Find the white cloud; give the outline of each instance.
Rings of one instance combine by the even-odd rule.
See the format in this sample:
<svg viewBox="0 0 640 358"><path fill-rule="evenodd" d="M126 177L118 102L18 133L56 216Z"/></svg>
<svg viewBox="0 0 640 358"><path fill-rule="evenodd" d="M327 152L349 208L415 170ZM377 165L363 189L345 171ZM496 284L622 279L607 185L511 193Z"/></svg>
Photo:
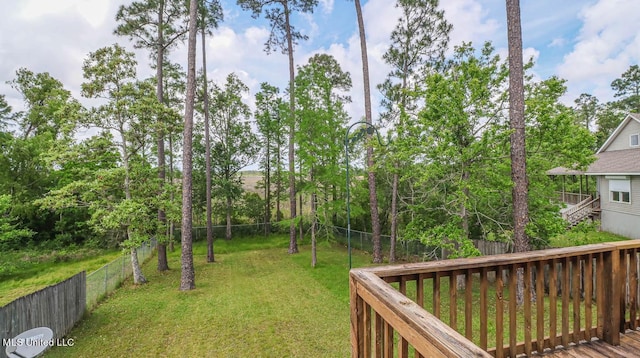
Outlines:
<svg viewBox="0 0 640 358"><path fill-rule="evenodd" d="M445 12L445 16L448 22L453 25L453 29L450 35L450 49L464 42L472 41L475 47L481 46L485 41L495 39L497 31L500 29L500 25L496 19L489 18L489 12L478 0L458 0L456 1L441 1L440 6Z"/></svg>
<svg viewBox="0 0 640 358"><path fill-rule="evenodd" d="M333 12L334 4L334 0L320 0L319 2L323 12L326 14L329 14Z"/></svg>
<svg viewBox="0 0 640 358"><path fill-rule="evenodd" d="M574 98L582 92L590 92L599 96L601 100L611 100L610 82L617 78L633 64L637 64L640 60L640 32L635 29L636 25L640 23L640 9L636 0L600 0L593 4L585 7L579 16L583 23L572 51L564 56L563 62L557 68L558 74L573 84L571 94Z"/></svg>
<svg viewBox="0 0 640 358"><path fill-rule="evenodd" d="M565 38L561 38L555 38L549 43L548 47L563 47L567 42Z"/></svg>

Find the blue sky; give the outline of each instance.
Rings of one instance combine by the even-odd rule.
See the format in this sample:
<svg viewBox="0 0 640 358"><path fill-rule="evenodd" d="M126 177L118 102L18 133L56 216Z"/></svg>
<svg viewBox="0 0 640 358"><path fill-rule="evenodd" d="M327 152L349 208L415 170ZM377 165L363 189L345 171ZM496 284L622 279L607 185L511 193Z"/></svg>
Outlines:
<svg viewBox="0 0 640 358"><path fill-rule="evenodd" d="M567 80L568 92L563 100L569 105L582 92L592 93L604 101L613 99L609 84L631 65L640 63L640 34L636 24L640 23L640 2L636 0L521 0L523 41L525 57L533 56L536 62L535 73L538 79L556 75ZM17 68L25 67L35 72L48 72L63 82L78 98L82 80L81 63L90 51L115 43L128 44L127 39L113 36L116 9L131 0L0 0L0 94L5 94L12 105L19 109L21 97L4 82L14 78ZM253 19L230 0L222 0L226 19L207 42L210 78L221 81L233 70L250 87L249 102L264 80L284 89L288 80L287 57L279 53L265 55L262 46L269 33L266 21ZM297 64L304 64L309 57L318 52L330 52L353 77L352 103L347 107L354 120L361 116L363 106L359 47L354 6L352 0L321 0L314 14L294 17L294 25L309 37L309 41L301 43L295 54ZM487 0L448 0L440 2L447 18L454 26L450 43L455 46L463 41L471 41L478 46L485 41L492 41L499 54L507 54L505 1ZM368 40L372 87L382 81L389 70L380 58L390 43L388 39L398 17L393 0L363 0L363 8ZM152 74L145 66L149 62L145 51L137 50L141 78ZM172 56L176 61L186 62L185 47L175 50Z"/></svg>

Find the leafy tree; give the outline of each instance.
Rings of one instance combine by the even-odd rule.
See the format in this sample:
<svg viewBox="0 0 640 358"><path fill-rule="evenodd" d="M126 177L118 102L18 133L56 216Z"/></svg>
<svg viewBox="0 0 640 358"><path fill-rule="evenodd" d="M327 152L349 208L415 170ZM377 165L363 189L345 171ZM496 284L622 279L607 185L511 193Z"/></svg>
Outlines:
<svg viewBox="0 0 640 358"><path fill-rule="evenodd" d="M177 45L184 37L187 31L188 17L184 0L144 0L142 1L135 1L127 6L121 5L118 10L116 17L118 25L113 33L123 36L127 36L134 41L135 48L146 48L150 50L150 57L155 62L156 76L156 96L159 103L164 103L163 84L163 67L166 55L170 48ZM160 115L156 122L157 143L158 177L160 181L160 192L162 192L165 179L165 124L163 119ZM166 254L166 236L160 235L165 238L158 241L158 271L164 271L169 269ZM166 221L166 214L162 208L158 208L158 220L164 225Z"/></svg>
<svg viewBox="0 0 640 358"><path fill-rule="evenodd" d="M587 93L583 93L574 101L575 105L574 111L576 112L576 119L579 123L584 125L587 130L591 130L591 125L595 120L598 115L599 104L597 97Z"/></svg>
<svg viewBox="0 0 640 358"><path fill-rule="evenodd" d="M238 199L242 193L241 178L238 174L241 169L253 162L258 152L258 140L251 130L248 120L251 115L250 107L242 101L242 96L248 92L248 87L233 73L227 76L224 89L214 84L211 91L212 161L212 170L215 179L213 185L219 196L224 198L226 206L226 232L225 236L227 240L231 239L231 219L234 200Z"/></svg>
<svg viewBox="0 0 640 358"><path fill-rule="evenodd" d="M180 290L190 290L195 289L195 272L193 264L192 237L192 188L193 186L192 177L193 127L193 120L196 86L196 47L198 4L198 0L190 0L188 50L187 77L183 140L183 145L182 214L181 239L182 243L181 262L181 277Z"/></svg>
<svg viewBox="0 0 640 358"><path fill-rule="evenodd" d="M49 158L58 151L64 151L72 141L77 123L83 112L82 107L63 86L61 82L46 73L36 73L24 68L16 70L16 78L8 83L23 96L25 111L14 113L7 110L6 118L13 123L14 133L2 133L2 151L5 156L2 171L5 177L0 184L6 188L6 192L12 195L13 205L12 214L20 218L21 223L35 232L32 239L34 243L47 243L54 245L53 240L63 232L74 231L73 227L63 224L59 219L63 214L40 210L32 201L43 196L47 191L56 186L57 176L55 165Z"/></svg>
<svg viewBox="0 0 640 358"><path fill-rule="evenodd" d="M349 97L344 94L351 88L351 79L349 73L343 72L338 63L332 56L324 54L317 54L310 58L308 64L299 69L296 78L296 95L298 106L296 116L299 120L299 130L297 135L298 153L301 163L300 172L305 174L308 179L303 190L311 195L311 222L312 266L315 267L317 261L316 252L316 235L319 210L324 212L324 223L327 224L333 216L331 204L328 199L330 190L337 188L341 180L339 159L342 152L342 143L343 133L336 128L344 128L348 121L348 116L343 107L344 103L350 101ZM319 200L318 196L323 193L323 197Z"/></svg>
<svg viewBox="0 0 640 358"><path fill-rule="evenodd" d="M405 134L404 126L408 116L415 114L415 97L410 94L416 93L423 83L422 78L435 66L442 61L449 41L449 33L452 27L444 18L444 11L438 9L439 0L399 0L395 6L402 8L402 15L391 35L391 45L383 56L384 60L393 67L387 79L380 87L386 98L383 102L387 112L384 116L393 123L397 133L390 150L394 151L394 146L400 146ZM400 169L401 165L397 159L391 161L393 165L392 191L391 196L391 246L389 260L394 263L398 223L398 189L400 181Z"/></svg>
<svg viewBox="0 0 640 358"><path fill-rule="evenodd" d="M271 210L273 206L272 187L272 178L275 179L275 185L276 217L278 222L280 219L280 197L282 189L282 180L281 176L282 168L282 148L284 144L284 104L282 100L279 96L279 89L266 83L261 83L261 89L256 95L256 109L255 114L256 122L261 138L261 144L264 156L261 160L260 165L263 171L263 179L265 206L264 211L264 221L266 224L265 232L269 232L272 215Z"/></svg>
<svg viewBox="0 0 640 358"><path fill-rule="evenodd" d="M34 73L26 68L21 68L16 71L16 79L9 82L12 87L23 95L26 111L15 114L14 118L24 139L35 136L47 134L52 139L59 139L71 137L75 129L81 106L71 95L69 91L64 88L62 83L47 73Z"/></svg>
<svg viewBox="0 0 640 358"><path fill-rule="evenodd" d="M290 20L292 12L312 13L319 0L238 0L238 4L245 10L251 11L255 19L264 11L266 19L270 22L271 28L270 36L265 44L267 54L279 49L284 54L288 54L289 66L289 145L288 159L289 175L289 189L290 211L290 235L289 254L298 253L295 224L296 212L295 165L295 150L294 146L295 126L295 80L294 47L299 40L304 40L308 38L293 27Z"/></svg>
<svg viewBox="0 0 640 358"><path fill-rule="evenodd" d="M526 88L526 108L525 117L527 128L527 175L529 179L529 202L530 221L526 229L531 245L537 247L546 247L550 238L565 230L565 223L559 214L559 208L548 200L554 195L554 187L546 171L552 168L560 166L570 168L585 168L594 160L593 151L595 136L584 126L574 118L575 112L560 102L560 98L566 93L565 81L555 77L546 80L528 84Z"/></svg>
<svg viewBox="0 0 640 358"><path fill-rule="evenodd" d="M135 173L134 166L139 159L140 149L143 148L149 122L158 109L159 103L147 95L154 90L150 90L151 82L136 82L136 75L134 54L117 45L99 49L90 54L83 64L84 77L86 81L82 85L82 92L85 97L103 99L107 102L93 109L88 123L108 131L114 131L119 137L117 142L122 168L124 199L118 203L110 210L97 210L93 217L101 217L105 219L95 221L111 229L125 228L126 234L124 244L130 251L135 283L142 284L146 282L138 261L136 248L146 237L148 220L145 201L134 197L132 188Z"/></svg>
<svg viewBox="0 0 640 358"><path fill-rule="evenodd" d="M7 102L5 98L5 95L0 95L0 130L4 130L7 126L8 122L11 118L12 109L11 107Z"/></svg>
<svg viewBox="0 0 640 358"><path fill-rule="evenodd" d="M20 247L15 245L16 242L20 242L24 239L30 238L34 233L30 230L26 228L21 228L15 224L16 218L11 216L11 196L4 194L0 196L0 247L3 251L13 249L17 249Z"/></svg>
<svg viewBox="0 0 640 358"><path fill-rule="evenodd" d="M600 148L618 126L626 114L626 106L619 101L610 101L600 107L596 122L598 128L596 132L596 149Z"/></svg>
<svg viewBox="0 0 640 358"><path fill-rule="evenodd" d="M631 65L629 69L622 74L620 78L614 80L611 84L612 89L615 91L614 96L620 99L621 105L628 112L640 113L640 67L637 65Z"/></svg>
<svg viewBox="0 0 640 358"><path fill-rule="evenodd" d="M469 43L455 48L453 57L442 66L442 70L427 76L425 80L424 99L425 107L419 113L416 121L407 123L407 138L402 145L410 150L408 157L421 158L418 166L411 166L410 170L419 174L421 186L427 187L427 194L410 206L416 217L409 225L407 234L419 238L428 245L442 246L448 249L452 257L474 254L471 242L472 235L486 237L492 232L500 232L502 228L495 224L506 220L501 214L490 209L503 206L504 178L496 162L496 143L505 142L501 124L503 118L501 110L505 103L504 87L508 74L506 66L495 53L490 43L485 43L478 56Z"/></svg>

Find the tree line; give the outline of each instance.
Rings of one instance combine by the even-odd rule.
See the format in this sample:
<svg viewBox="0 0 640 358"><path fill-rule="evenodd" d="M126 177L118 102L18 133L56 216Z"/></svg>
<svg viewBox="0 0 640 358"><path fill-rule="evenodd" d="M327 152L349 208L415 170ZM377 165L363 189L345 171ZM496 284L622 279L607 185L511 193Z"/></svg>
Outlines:
<svg viewBox="0 0 640 358"><path fill-rule="evenodd" d="M206 40L224 19L221 3L215 0L192 0L190 6L179 0L141 0L119 7L115 33L147 51L155 77L139 79L135 55L117 43L87 54L82 67L82 97L97 104L87 108L48 73L36 73L21 67L9 84L24 97L24 111L14 111L0 94L0 186L4 195L0 196L0 250L14 250L28 245L48 249L89 244L101 246L120 245L130 251L136 284L146 281L137 261L136 247L151 236L159 241L158 270L168 270L167 250L173 250L175 225L181 223L183 262L183 290L195 287L190 244L193 222L207 224L208 262L214 262L213 220L226 224L225 239L232 239L232 223L247 221L267 223L268 230L289 230L289 254L298 252L297 240L310 235L315 266L315 243L322 227L345 224L345 155L352 156L352 221L359 230L374 232L374 262L395 261L395 240L419 240L427 244L445 247L456 257L476 254L470 239L513 240L517 233L535 248L566 228L553 201L554 185L544 172L556 166L583 168L593 160L593 154L622 119L624 112L640 112L640 72L634 64L611 84L617 100L601 104L594 95L582 94L571 108L559 101L566 92L565 80L555 77L535 81L531 73L532 60L522 64L522 125L511 123L510 71L515 65L497 54L491 42L450 44L451 27L436 0L397 0L401 13L383 58L392 69L384 82L375 86L383 95L381 118L372 118L366 39L359 0L354 0L361 43L365 89L364 128L374 125L387 134L387 146L380 146L369 136L357 142L359 131L350 134L353 140L351 153L344 152L347 125L361 118L350 118L344 106L351 101L352 76L329 54L319 52L302 65L294 62L295 45L307 38L292 23L292 13L312 13L318 0L237 0L239 7L269 21L271 32L264 49L267 53L282 52L288 56L289 85L284 89L265 82L254 95L255 111L248 104L249 88L232 72L221 84L207 79ZM243 191L241 169L257 162L262 173L260 195ZM187 69L169 59L169 54L187 41L190 49ZM516 224L515 196L525 193L526 210L522 222ZM525 186L514 189L514 161L525 161L520 173ZM391 252L381 252L380 232L391 233ZM513 137L517 132L522 138L521 159L513 158ZM84 128L98 129L98 134L80 141L77 133ZM201 37L200 69L196 71L196 36Z"/></svg>

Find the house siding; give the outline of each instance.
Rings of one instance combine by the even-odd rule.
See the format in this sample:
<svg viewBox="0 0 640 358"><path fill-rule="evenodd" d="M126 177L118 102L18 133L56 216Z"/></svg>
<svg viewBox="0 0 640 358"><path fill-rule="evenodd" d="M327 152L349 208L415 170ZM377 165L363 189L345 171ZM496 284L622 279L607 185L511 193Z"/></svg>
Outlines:
<svg viewBox="0 0 640 358"><path fill-rule="evenodd" d="M609 191L609 181L603 177L599 177L599 184L601 200L601 226L602 230L635 239L640 239L640 176L632 176L630 184L631 188L631 204L611 202Z"/></svg>
<svg viewBox="0 0 640 358"><path fill-rule="evenodd" d="M631 134L640 134L640 124L638 121L631 119L627 124L618 134L616 137L609 145L606 149L606 151L610 151L630 149L632 148L630 145L629 138Z"/></svg>

